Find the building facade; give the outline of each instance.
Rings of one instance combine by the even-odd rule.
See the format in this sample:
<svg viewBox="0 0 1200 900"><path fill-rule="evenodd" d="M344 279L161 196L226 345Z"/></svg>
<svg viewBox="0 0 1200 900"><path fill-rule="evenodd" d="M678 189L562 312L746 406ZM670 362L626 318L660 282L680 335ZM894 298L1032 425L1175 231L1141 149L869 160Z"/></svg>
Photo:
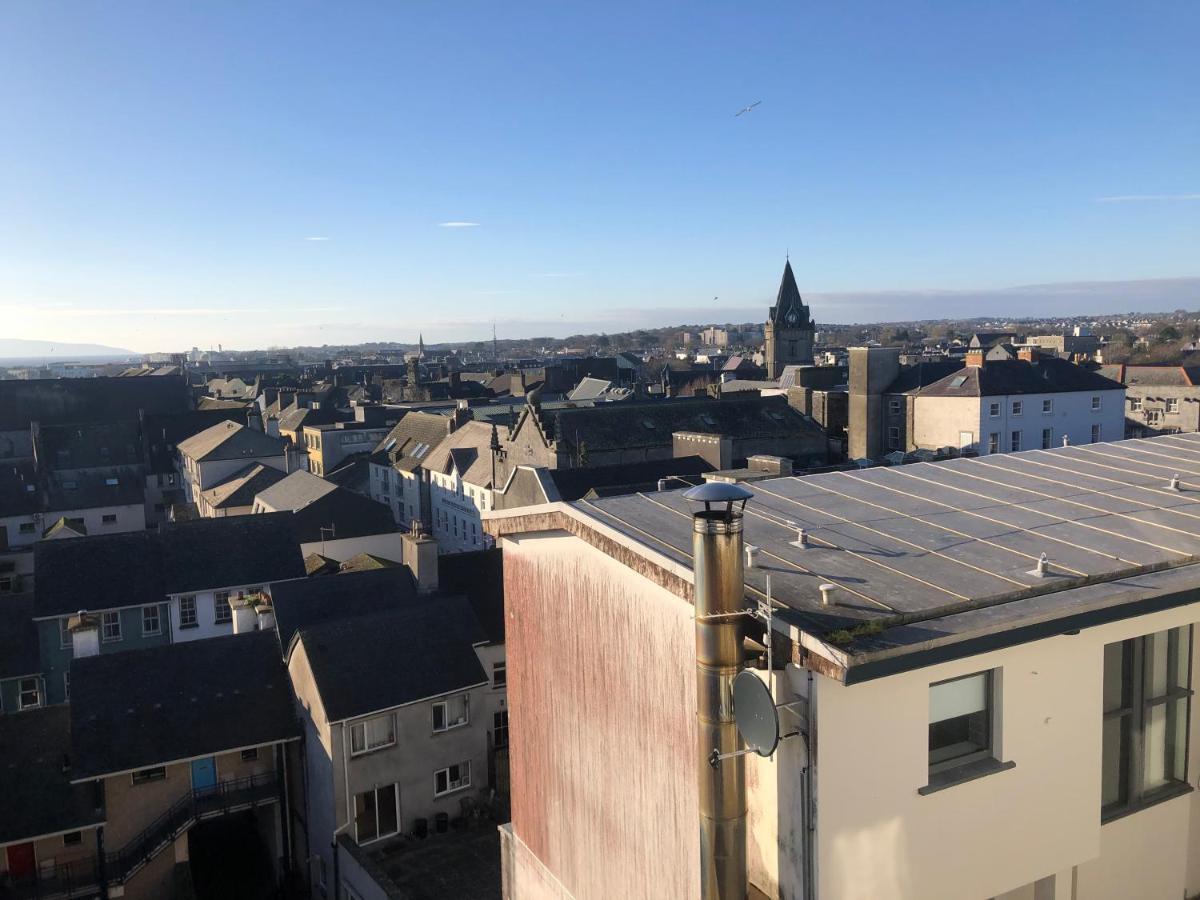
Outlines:
<svg viewBox="0 0 1200 900"><path fill-rule="evenodd" d="M771 308L764 328L766 351L767 377L772 380L781 378L784 367L788 365L811 365L813 361L814 326L808 308L801 298L789 260L785 267L775 304Z"/></svg>

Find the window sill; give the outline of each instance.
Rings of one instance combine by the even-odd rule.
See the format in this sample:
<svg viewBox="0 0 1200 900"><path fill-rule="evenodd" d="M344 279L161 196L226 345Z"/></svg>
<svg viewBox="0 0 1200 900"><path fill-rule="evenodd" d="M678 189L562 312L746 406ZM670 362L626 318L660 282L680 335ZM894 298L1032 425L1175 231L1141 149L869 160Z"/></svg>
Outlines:
<svg viewBox="0 0 1200 900"><path fill-rule="evenodd" d="M1137 803L1106 813L1102 811L1101 816L1101 824L1104 825L1125 817L1142 811L1156 805L1191 793L1194 789L1189 783L1177 782L1156 792L1152 796L1146 797Z"/></svg>
<svg viewBox="0 0 1200 900"><path fill-rule="evenodd" d="M468 722L460 722L441 729L433 729L432 734L437 735L448 733L465 727L471 723Z"/></svg>
<svg viewBox="0 0 1200 900"><path fill-rule="evenodd" d="M190 623L186 624L179 624L179 630L183 630L192 629L198 628L198 623Z"/></svg>
<svg viewBox="0 0 1200 900"><path fill-rule="evenodd" d="M1012 761L1002 762L993 758L988 758L931 774L929 784L917 789L917 793L923 796L935 793L951 787L1014 768L1016 764Z"/></svg>
<svg viewBox="0 0 1200 900"><path fill-rule="evenodd" d="M469 784L458 787L449 789L442 792L435 792L434 798L438 799L470 789L472 785Z"/></svg>

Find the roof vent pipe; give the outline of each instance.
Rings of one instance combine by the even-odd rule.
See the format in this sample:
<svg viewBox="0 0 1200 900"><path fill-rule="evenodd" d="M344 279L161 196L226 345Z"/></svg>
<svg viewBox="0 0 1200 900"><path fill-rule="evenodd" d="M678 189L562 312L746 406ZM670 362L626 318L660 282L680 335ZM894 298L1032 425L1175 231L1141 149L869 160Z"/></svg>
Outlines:
<svg viewBox="0 0 1200 900"><path fill-rule="evenodd" d="M666 491L668 488L668 479L664 478L659 478L657 481L657 490L660 492Z"/></svg>
<svg viewBox="0 0 1200 900"><path fill-rule="evenodd" d="M800 527L797 530L797 536L794 545L800 548L806 548L809 546L806 528Z"/></svg>
<svg viewBox="0 0 1200 900"><path fill-rule="evenodd" d="M821 594L821 605L827 607L837 605L832 595L838 586L832 583L824 583L818 586Z"/></svg>
<svg viewBox="0 0 1200 900"><path fill-rule="evenodd" d="M748 891L746 824L747 807L744 757L736 752L743 748L732 712L732 683L742 666L742 613L745 605L744 560L751 555L743 542L743 509L752 492L738 484L709 482L689 490L682 496L689 501L705 505L693 513L694 587L696 654L698 799L700 834L700 900L744 900ZM719 766L709 762L714 753L723 758Z"/></svg>
<svg viewBox="0 0 1200 900"><path fill-rule="evenodd" d="M745 568L755 568L756 566L759 548L753 545L745 545L744 549L745 555Z"/></svg>
<svg viewBox="0 0 1200 900"><path fill-rule="evenodd" d="M1049 563L1047 553L1041 553L1034 570L1029 571L1027 574L1037 578L1044 578L1049 576Z"/></svg>
<svg viewBox="0 0 1200 900"><path fill-rule="evenodd" d="M1064 434L1062 438L1062 446L1066 447L1070 445L1070 439L1068 434Z"/></svg>
<svg viewBox="0 0 1200 900"><path fill-rule="evenodd" d="M1180 483L1180 476L1176 472L1172 477L1168 486L1168 489L1177 492L1181 490Z"/></svg>

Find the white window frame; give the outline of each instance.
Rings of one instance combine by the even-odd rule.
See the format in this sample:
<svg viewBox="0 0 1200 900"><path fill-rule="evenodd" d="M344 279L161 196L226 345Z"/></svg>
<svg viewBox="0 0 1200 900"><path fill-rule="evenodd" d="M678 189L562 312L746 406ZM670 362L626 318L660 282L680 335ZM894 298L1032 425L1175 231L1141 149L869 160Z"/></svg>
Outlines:
<svg viewBox="0 0 1200 900"><path fill-rule="evenodd" d="M506 659L493 663L492 670L492 688L506 688L507 683L506 670Z"/></svg>
<svg viewBox="0 0 1200 900"><path fill-rule="evenodd" d="M179 597L180 621L180 628L190 628L198 626L198 613L196 595L183 595ZM190 610L185 616L185 606L190 602Z"/></svg>
<svg viewBox="0 0 1200 900"><path fill-rule="evenodd" d="M1053 446L1053 428L1042 428L1042 449L1051 449Z"/></svg>
<svg viewBox="0 0 1200 900"><path fill-rule="evenodd" d="M70 671L69 669L63 673L64 692L65 701L70 702Z"/></svg>
<svg viewBox="0 0 1200 900"><path fill-rule="evenodd" d="M164 764L159 766L152 766L130 772L131 784L135 786L167 780L167 768Z"/></svg>
<svg viewBox="0 0 1200 900"><path fill-rule="evenodd" d="M1166 413L1171 414L1177 414L1179 411L1179 398L1166 398Z"/></svg>
<svg viewBox="0 0 1200 900"><path fill-rule="evenodd" d="M1015 417L1023 415L1023 401L1019 400L1011 401L1011 415Z"/></svg>
<svg viewBox="0 0 1200 900"><path fill-rule="evenodd" d="M232 622L232 610L230 604L231 591L215 591L213 594L214 625L228 624ZM226 611L226 615L222 616L222 609Z"/></svg>
<svg viewBox="0 0 1200 900"><path fill-rule="evenodd" d="M470 721L470 694L461 694L443 700L435 701L431 704L433 733L441 733L467 726ZM463 702L463 715L461 719L457 719L452 722L449 715L449 703L459 699ZM436 712L439 706L442 710L443 725L439 728L436 723Z"/></svg>
<svg viewBox="0 0 1200 900"><path fill-rule="evenodd" d="M44 701L41 682L37 676L18 679L18 710L34 709L42 707ZM27 702L25 697L29 694L33 694L33 702ZM27 688L28 684L32 684L32 688Z"/></svg>
<svg viewBox="0 0 1200 900"><path fill-rule="evenodd" d="M1091 443L1101 442L1102 432L1100 423L1096 423L1091 426Z"/></svg>
<svg viewBox="0 0 1200 900"><path fill-rule="evenodd" d="M989 418L999 418L1001 414L1002 404L998 402L989 402Z"/></svg>
<svg viewBox="0 0 1200 900"><path fill-rule="evenodd" d="M60 649L67 649L73 647L73 638L69 628L70 617L60 617L59 621L60 643Z"/></svg>
<svg viewBox="0 0 1200 900"><path fill-rule="evenodd" d="M1053 414L1053 398L1047 398L1042 400L1042 414Z"/></svg>
<svg viewBox="0 0 1200 900"><path fill-rule="evenodd" d="M121 618L120 610L114 611L101 612L101 643L115 643L123 640L123 625ZM115 617L116 629L114 636L109 637L109 628L110 622L109 617Z"/></svg>
<svg viewBox="0 0 1200 900"><path fill-rule="evenodd" d="M1023 432L1020 430L1014 430L1010 432L1009 452L1019 452L1022 450L1023 436Z"/></svg>
<svg viewBox="0 0 1200 900"><path fill-rule="evenodd" d="M441 797L459 791L469 789L471 785L471 760L466 760L435 771L434 776L434 797ZM446 787L442 790L438 790L438 778L444 775ZM459 777L456 781L450 777L451 769L459 769Z"/></svg>
<svg viewBox="0 0 1200 900"><path fill-rule="evenodd" d="M1139 412L1143 410L1143 398L1139 397L1132 397L1130 400L1131 411L1135 412Z"/></svg>
<svg viewBox="0 0 1200 900"><path fill-rule="evenodd" d="M351 757L357 757L396 745L396 716L394 711L383 715L371 717L359 720L350 725L351 739ZM386 737L382 740L371 744L367 726L378 724L387 724Z"/></svg>
<svg viewBox="0 0 1200 900"><path fill-rule="evenodd" d="M1093 395L1091 399L1091 411L1100 411L1102 407L1102 399L1101 395Z"/></svg>
<svg viewBox="0 0 1200 900"><path fill-rule="evenodd" d="M151 636L158 636L162 634L162 619L161 610L158 604L150 604L142 607L142 636L146 637ZM147 612L152 610L154 615L155 627L151 630L147 630Z"/></svg>
<svg viewBox="0 0 1200 900"><path fill-rule="evenodd" d="M1000 452L1000 432L990 432L988 436L988 454L995 454Z"/></svg>

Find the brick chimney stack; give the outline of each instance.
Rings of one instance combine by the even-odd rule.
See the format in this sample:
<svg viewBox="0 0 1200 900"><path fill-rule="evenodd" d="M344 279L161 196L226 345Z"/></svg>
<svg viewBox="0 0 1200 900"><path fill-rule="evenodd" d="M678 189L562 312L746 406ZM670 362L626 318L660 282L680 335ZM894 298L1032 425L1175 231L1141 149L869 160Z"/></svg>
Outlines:
<svg viewBox="0 0 1200 900"><path fill-rule="evenodd" d="M1035 363L1039 360L1040 356L1038 348L1033 346L1021 347L1018 351L1018 359L1026 362Z"/></svg>
<svg viewBox="0 0 1200 900"><path fill-rule="evenodd" d="M982 368L985 363L986 350L979 348L968 350L965 359L965 365L968 367Z"/></svg>

